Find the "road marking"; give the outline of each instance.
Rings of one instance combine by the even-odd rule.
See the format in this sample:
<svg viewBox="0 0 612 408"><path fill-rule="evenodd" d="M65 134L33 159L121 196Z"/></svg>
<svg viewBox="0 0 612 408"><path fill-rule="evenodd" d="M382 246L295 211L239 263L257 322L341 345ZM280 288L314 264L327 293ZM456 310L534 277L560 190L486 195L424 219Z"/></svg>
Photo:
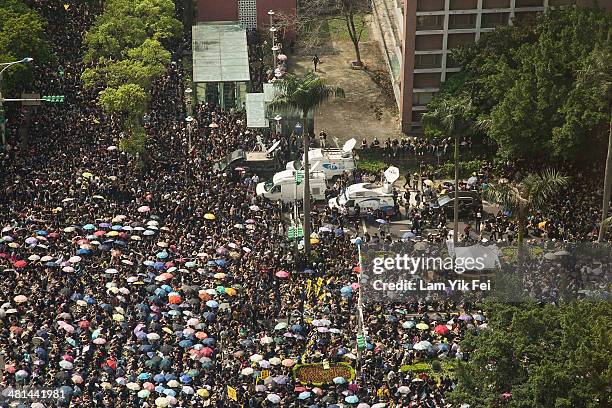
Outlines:
<svg viewBox="0 0 612 408"><path fill-rule="evenodd" d="M363 219L361 220L363 232L365 235L367 232L367 228L365 222L365 220Z"/></svg>

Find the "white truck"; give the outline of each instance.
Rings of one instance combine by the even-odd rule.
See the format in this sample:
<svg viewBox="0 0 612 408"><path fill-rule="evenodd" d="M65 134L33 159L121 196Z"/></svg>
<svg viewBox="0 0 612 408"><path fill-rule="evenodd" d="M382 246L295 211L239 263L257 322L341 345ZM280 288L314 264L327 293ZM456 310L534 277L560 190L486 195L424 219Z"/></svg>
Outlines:
<svg viewBox="0 0 612 408"><path fill-rule="evenodd" d="M270 180L259 183L256 187L256 193L265 197L272 201L280 200L287 204L303 198L304 186L303 181L296 185L296 172L292 170L285 170L275 174ZM310 174L310 191L314 201L325 200L326 180L325 175L323 171L312 171ZM302 178L304 172L300 171Z"/></svg>
<svg viewBox="0 0 612 408"><path fill-rule="evenodd" d="M369 208L374 211L379 210L384 210L391 216L395 211L395 203L393 191L393 184L399 177L399 169L392 166L385 171L385 181L383 185L371 183L359 183L351 185L344 189L337 197L331 198L328 202L329 208L346 208L350 215L355 214L355 206L358 204L362 214L365 214Z"/></svg>
<svg viewBox="0 0 612 408"><path fill-rule="evenodd" d="M309 166L315 166L319 162L319 167L324 173L327 180L342 176L346 172L352 172L356 166L352 151L356 144L356 140L354 138L347 141L341 149L337 148L332 148L324 149L318 148L309 150ZM286 164L286 170L292 170L301 169L303 166L302 160L295 160Z"/></svg>

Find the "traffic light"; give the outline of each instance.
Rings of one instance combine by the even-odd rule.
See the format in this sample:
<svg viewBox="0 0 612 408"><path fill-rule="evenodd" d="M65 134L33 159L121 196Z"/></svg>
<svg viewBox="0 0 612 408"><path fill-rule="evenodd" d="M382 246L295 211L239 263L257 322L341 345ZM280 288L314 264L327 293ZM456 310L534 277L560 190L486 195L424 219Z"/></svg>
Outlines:
<svg viewBox="0 0 612 408"><path fill-rule="evenodd" d="M41 99L44 101L54 103L63 103L65 98L65 96L63 95L52 95L50 96L43 96Z"/></svg>

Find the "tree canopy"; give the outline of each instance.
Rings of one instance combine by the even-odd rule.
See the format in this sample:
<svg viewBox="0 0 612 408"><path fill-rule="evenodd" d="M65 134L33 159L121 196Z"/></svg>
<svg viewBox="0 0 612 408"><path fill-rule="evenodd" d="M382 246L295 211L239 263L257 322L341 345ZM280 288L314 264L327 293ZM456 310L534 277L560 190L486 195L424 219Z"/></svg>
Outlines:
<svg viewBox="0 0 612 408"><path fill-rule="evenodd" d="M482 36L479 42L452 52L452 59L462 67L462 71L449 79L427 108L433 110L447 99L465 95L471 99L473 108L470 114L473 123L487 123L486 127L479 130L497 144L502 157L527 159L538 158L575 160L585 145L597 146L605 144L610 107L607 100L601 96L601 87L579 80L581 72L594 61L607 60L596 67L609 73L612 66L609 50L612 45L612 16L599 9L573 8L554 10L540 16L533 22L520 23L514 26L501 28ZM426 128L426 132L432 133L433 129Z"/></svg>
<svg viewBox="0 0 612 408"><path fill-rule="evenodd" d="M119 114L123 120L124 133L129 137L121 141L120 147L128 153L143 156L146 143L146 133L140 123L144 114L148 108L150 91L155 81L162 77L171 59L171 55L164 45L168 41L177 37L182 31L182 24L174 18L175 6L173 0L111 0L107 2L104 13L98 17L95 24L85 36L87 48L84 61L93 65L84 71L81 78L86 88L99 90L99 103L105 112Z"/></svg>
<svg viewBox="0 0 612 408"><path fill-rule="evenodd" d="M493 303L486 306L491 317L488 322L489 329L473 334L468 334L461 344L462 350L469 354L469 361L459 365L457 369L458 385L451 398L458 403L467 403L473 406L524 408L590 408L611 406L612 402L612 337L609 326L612 316L612 305L608 302L596 302L580 301L559 306L530 304L513 305ZM508 401L501 395L505 393L512 393Z"/></svg>
<svg viewBox="0 0 612 408"><path fill-rule="evenodd" d="M5 0L0 3L0 63L19 60L25 57L33 57L36 64L43 64L54 58L50 44L46 39L45 33L46 21L21 1L17 0ZM18 64L3 74L3 90L8 93L31 81L31 66L27 64Z"/></svg>

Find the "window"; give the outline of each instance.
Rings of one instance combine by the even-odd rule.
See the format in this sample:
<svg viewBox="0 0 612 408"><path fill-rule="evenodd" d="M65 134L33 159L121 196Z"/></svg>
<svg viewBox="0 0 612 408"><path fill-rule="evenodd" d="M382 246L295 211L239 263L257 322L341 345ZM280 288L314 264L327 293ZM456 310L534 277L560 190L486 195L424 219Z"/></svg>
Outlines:
<svg viewBox="0 0 612 408"><path fill-rule="evenodd" d="M475 35L471 33L462 33L458 34L449 34L447 43L448 49L452 49L460 46L469 44L475 42Z"/></svg>
<svg viewBox="0 0 612 408"><path fill-rule="evenodd" d="M477 0L451 0L450 2L449 9L452 10L457 10L476 9L477 7Z"/></svg>
<svg viewBox="0 0 612 408"><path fill-rule="evenodd" d="M417 5L417 11L437 11L444 10L445 2L444 0L418 0ZM409 0L404 0L407 1Z"/></svg>
<svg viewBox="0 0 612 408"><path fill-rule="evenodd" d="M539 7L543 6L544 1L542 0L516 0L515 3L515 7Z"/></svg>
<svg viewBox="0 0 612 408"><path fill-rule="evenodd" d="M417 19L417 28L416 26L417 31L426 30L439 30L443 29L444 19L444 15L428 15L426 16L418 16Z"/></svg>
<svg viewBox="0 0 612 408"><path fill-rule="evenodd" d="M476 24L476 14L450 14L449 17L449 29L458 29L475 28Z"/></svg>
<svg viewBox="0 0 612 408"><path fill-rule="evenodd" d="M428 104L432 99L435 93L431 92L416 92L414 93L413 94L413 105L416 106L423 106Z"/></svg>
<svg viewBox="0 0 612 408"><path fill-rule="evenodd" d="M419 54L415 56L415 69L424 69L439 68L441 67L442 55L440 54Z"/></svg>
<svg viewBox="0 0 612 408"><path fill-rule="evenodd" d="M442 44L443 36L441 35L417 35L415 41L415 50L419 51L428 50L439 50L442 48Z"/></svg>
<svg viewBox="0 0 612 408"><path fill-rule="evenodd" d="M414 76L414 81L413 88L438 88L440 85L440 73L415 73Z"/></svg>
<svg viewBox="0 0 612 408"><path fill-rule="evenodd" d="M481 28L493 28L504 25L508 24L509 13L487 13L482 15Z"/></svg>
<svg viewBox="0 0 612 408"><path fill-rule="evenodd" d="M511 7L510 6L510 0L483 0L483 9L507 8Z"/></svg>

